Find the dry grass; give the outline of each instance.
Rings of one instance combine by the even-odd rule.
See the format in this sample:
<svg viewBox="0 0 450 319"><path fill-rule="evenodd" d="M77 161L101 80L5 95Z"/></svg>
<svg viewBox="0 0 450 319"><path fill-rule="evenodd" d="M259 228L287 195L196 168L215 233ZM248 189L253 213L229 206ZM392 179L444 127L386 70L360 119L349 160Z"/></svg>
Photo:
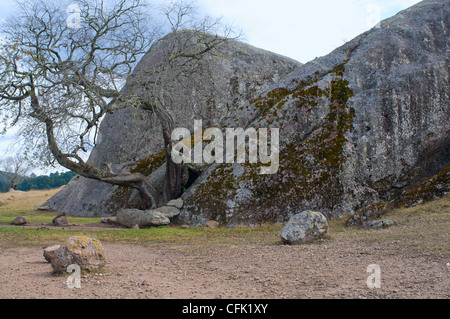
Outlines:
<svg viewBox="0 0 450 319"><path fill-rule="evenodd" d="M34 212L34 208L36 205L40 205L44 204L47 200L63 188L57 188L59 189L45 190L35 190L26 192L18 191L14 192L0 193L0 200L6 201L6 205L0 207L0 215L4 216L6 214L17 214L21 212Z"/></svg>
<svg viewBox="0 0 450 319"><path fill-rule="evenodd" d="M447 195L443 198L410 208L401 208L390 211L379 219L389 219L393 221L395 225L388 229L374 230L369 230L357 228L349 228L345 226L343 220L335 220L330 223L331 234L333 238L348 238L368 243L379 242L383 242L387 245L395 245L416 253L450 256L450 195Z"/></svg>
<svg viewBox="0 0 450 319"><path fill-rule="evenodd" d="M212 229L201 227L182 228L178 227L165 227L135 230L123 229L116 230L106 229L67 230L55 229L39 229L23 227L0 227L0 245L40 245L57 243L65 240L68 236L79 235L93 237L106 242L154 245L163 244L172 247L184 246L197 247L196 249L205 249L211 246L251 244L280 245L279 233L282 226L278 225L268 225L264 227L246 228L224 228ZM371 244L376 242L414 253L450 256L450 195L443 198L411 208L403 208L390 211L383 218L394 220L394 226L388 229L372 230L345 227L343 220L331 220L330 225L330 238L319 242L319 244L330 242L351 241L356 240L363 243ZM8 204L0 208L0 223L10 223L15 216L22 215L33 222L49 222L55 216L55 212L34 212L34 206L43 202L59 190L50 191L34 191L22 193L13 193L14 199L7 200L11 193L0 194L0 199L6 199ZM75 218L69 217L69 222L84 223L100 222L98 218Z"/></svg>

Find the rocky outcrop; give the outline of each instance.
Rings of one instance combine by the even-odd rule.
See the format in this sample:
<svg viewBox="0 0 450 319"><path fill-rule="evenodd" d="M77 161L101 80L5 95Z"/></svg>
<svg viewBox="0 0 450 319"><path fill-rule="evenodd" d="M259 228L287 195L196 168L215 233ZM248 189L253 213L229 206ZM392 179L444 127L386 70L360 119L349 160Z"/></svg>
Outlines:
<svg viewBox="0 0 450 319"><path fill-rule="evenodd" d="M225 118L272 85L291 72L301 64L289 58L253 47L238 41L230 41L221 45L220 50L202 60L195 73L188 78L183 78L173 82L168 90L175 92L168 109L178 126L193 129L193 118L203 120L204 125L209 127L217 125ZM101 124L98 142L89 159L90 164L104 168L108 165L113 171L119 171L125 168L151 176L152 184L159 186L163 183L165 170L162 166L165 162L161 129L158 118L153 114L130 107L107 115ZM120 208L134 208L136 196L131 190L76 176L65 188L49 200L44 205L72 216L103 216L116 215ZM138 94L147 94L141 89L151 85L154 76L151 71L167 56L164 55L170 45L172 35L168 36L157 43L139 63L123 91Z"/></svg>
<svg viewBox="0 0 450 319"><path fill-rule="evenodd" d="M276 174L258 175L263 164L214 164L196 179L192 179L182 196L183 204L180 214L172 220L182 225L204 225L211 220L229 226L243 224L252 225L289 220L296 212L310 210L319 212L328 218L350 215L376 202L387 202L402 205L404 198L413 202L449 192L450 130L448 37L450 3L443 0L426 0L382 22L379 27L366 32L327 55L301 66L291 60L235 42L224 48L222 57L212 57L205 62L205 73L179 88L169 109L179 125L192 130L193 118L202 118L204 127L280 128L279 169ZM153 184L160 185L164 177L164 154L161 150L160 129L156 119L150 115L126 109L105 118L101 128L101 138L90 159L95 166L110 161L114 170L127 165L152 177ZM136 197L130 191L79 178L46 203L54 209L84 216L115 214L121 207L132 207ZM137 75L156 64L165 41L161 41L141 62L136 69ZM417 199L414 194L426 188L430 193ZM199 96L199 91L208 92L207 96Z"/></svg>
<svg viewBox="0 0 450 319"><path fill-rule="evenodd" d="M21 216L16 217L12 222L12 225L21 226L27 224L27 220L23 217Z"/></svg>
<svg viewBox="0 0 450 319"><path fill-rule="evenodd" d="M375 28L363 34L326 56L310 62L300 67L243 108L233 113L223 124L228 127L280 127L280 170L274 175L257 175L261 165L219 164L212 165L183 196L184 206L178 218L180 224L202 225L211 220L218 220L222 225L255 224L287 221L296 211L311 210L320 212L329 218L352 214L362 208L379 201L395 201L401 193L443 170L450 161L450 126L448 50L450 2L431 0L420 3L382 22L380 28ZM441 189L448 189L448 182L441 182ZM447 175L441 173L440 182Z"/></svg>

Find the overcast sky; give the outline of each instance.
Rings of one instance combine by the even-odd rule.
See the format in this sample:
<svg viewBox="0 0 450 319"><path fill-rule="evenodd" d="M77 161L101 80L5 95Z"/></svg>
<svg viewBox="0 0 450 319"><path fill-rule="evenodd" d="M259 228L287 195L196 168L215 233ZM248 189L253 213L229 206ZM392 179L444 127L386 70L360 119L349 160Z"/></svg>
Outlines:
<svg viewBox="0 0 450 319"><path fill-rule="evenodd" d="M360 34L372 28L378 22L394 15L398 12L420 2L416 0L306 0L197 0L198 6L201 12L215 17L222 17L225 22L230 23L243 31L246 42L254 46L281 54L305 63L317 57L325 55ZM16 140L13 135L0 136L0 158L4 156L9 145ZM11 10L14 0L0 0L0 19L4 19ZM14 154L14 149L10 147L9 154Z"/></svg>

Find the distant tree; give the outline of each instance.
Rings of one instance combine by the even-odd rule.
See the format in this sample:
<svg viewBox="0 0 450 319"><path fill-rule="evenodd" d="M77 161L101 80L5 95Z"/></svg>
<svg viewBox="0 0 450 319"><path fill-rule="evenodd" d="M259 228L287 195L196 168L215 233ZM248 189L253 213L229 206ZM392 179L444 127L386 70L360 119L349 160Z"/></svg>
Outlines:
<svg viewBox="0 0 450 319"><path fill-rule="evenodd" d="M34 177L24 178L19 184L17 188L19 190L25 191L32 190L40 190L47 189L58 188L67 184L68 184L71 179L76 176L76 172L72 172L68 171L70 172L65 172L61 173L57 172L56 173L52 173L48 176L38 176L34 175Z"/></svg>
<svg viewBox="0 0 450 319"><path fill-rule="evenodd" d="M8 157L4 159L0 162L0 166L2 167L3 172L3 176L7 179L10 184L12 189L16 190L19 184L24 178L30 167L24 157L17 155L12 157Z"/></svg>
<svg viewBox="0 0 450 319"><path fill-rule="evenodd" d="M167 89L177 76L187 76L195 72L200 60L217 49L219 45L231 37L231 29L210 17L200 18L196 15L192 1L172 1L163 12L162 18L152 19L146 14L147 6L144 0L74 0L57 2L38 0L18 2L22 13L4 23L2 34L4 39L0 54L0 112L3 116L3 123L21 124L23 137L45 152L36 155L43 163L52 164L56 160L60 165L85 177L137 189L141 196L141 208L155 208L158 203L177 197L180 193L183 167L171 160L171 145L169 138L175 122L165 108L171 92ZM167 162L165 187L163 197L143 174L106 170L91 165L82 158L95 144L99 124L104 115L119 109L133 106L157 115L163 128L162 133L166 147ZM174 39L166 60L153 70L157 80L146 94L137 96L120 91L136 64L149 48L167 33L173 33ZM68 23L66 9L74 8L74 20Z"/></svg>

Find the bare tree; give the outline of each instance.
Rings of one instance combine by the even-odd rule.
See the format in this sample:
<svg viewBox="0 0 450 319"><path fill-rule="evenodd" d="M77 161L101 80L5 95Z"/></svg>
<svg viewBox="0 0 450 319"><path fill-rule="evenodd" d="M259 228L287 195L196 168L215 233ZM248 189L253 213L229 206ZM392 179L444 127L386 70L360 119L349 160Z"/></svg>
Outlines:
<svg viewBox="0 0 450 319"><path fill-rule="evenodd" d="M8 157L4 159L0 162L1 168L3 172L3 176L7 178L11 185L12 189L16 190L20 182L22 181L29 170L29 166L27 162L23 156L17 155L12 157Z"/></svg>
<svg viewBox="0 0 450 319"><path fill-rule="evenodd" d="M169 137L173 127L173 119L167 111L166 104L172 93L169 84L181 77L189 77L204 56L209 54L230 37L232 31L218 21L207 17L202 19L197 18L191 2L180 1L172 2L163 12L165 23L158 23L148 17L148 5L140 0L71 0L70 2L20 1L21 15L4 26L2 31L3 39L0 54L0 114L9 126L20 125L24 136L44 150L39 158L47 164L56 161L61 165L85 177L137 189L141 196L141 208L155 208L161 201L160 194L143 174L105 170L88 164L83 157L95 144L99 124L104 115L125 107L139 108L158 115L163 129L162 136L166 145L167 165L164 200L169 200L179 196L183 166L174 163L171 159L171 142ZM151 70L154 81L150 87L140 91L131 88L142 86L141 78L130 77L134 67L151 46L169 32L173 35L166 60ZM68 23L66 10L70 4L75 4L76 23L76 27ZM122 90L125 81L129 81L128 90ZM220 31L221 36L210 36Z"/></svg>

